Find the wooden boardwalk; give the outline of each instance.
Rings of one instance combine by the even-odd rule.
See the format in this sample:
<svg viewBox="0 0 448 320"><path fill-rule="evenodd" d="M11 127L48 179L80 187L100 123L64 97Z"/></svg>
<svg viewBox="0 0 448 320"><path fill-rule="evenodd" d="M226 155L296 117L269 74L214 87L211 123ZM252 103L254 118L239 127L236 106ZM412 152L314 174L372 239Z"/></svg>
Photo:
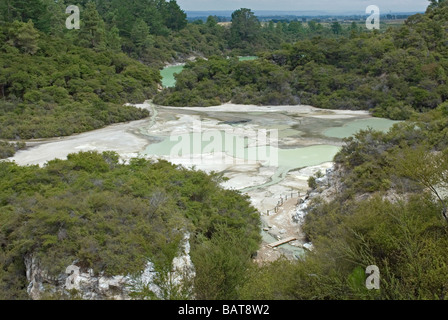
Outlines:
<svg viewBox="0 0 448 320"><path fill-rule="evenodd" d="M286 238L282 240L280 240L276 242L269 244L266 246L273 248L281 245L292 241L297 240L297 238L295 237L289 237L287 238Z"/></svg>
<svg viewBox="0 0 448 320"><path fill-rule="evenodd" d="M270 210L267 210L267 216L271 216L270 215L271 212L276 214L277 213L278 213L280 208L284 205L284 202L288 200L288 195L284 196L282 195L275 208ZM297 205L301 200L301 196L300 192L291 192L289 199L292 199L297 193L298 199Z"/></svg>

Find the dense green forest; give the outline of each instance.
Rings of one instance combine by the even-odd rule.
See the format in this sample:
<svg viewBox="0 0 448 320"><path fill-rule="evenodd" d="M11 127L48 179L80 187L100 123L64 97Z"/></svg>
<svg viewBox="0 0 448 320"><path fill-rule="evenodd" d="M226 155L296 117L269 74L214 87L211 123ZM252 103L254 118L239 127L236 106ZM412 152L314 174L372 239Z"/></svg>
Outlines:
<svg viewBox="0 0 448 320"><path fill-rule="evenodd" d="M100 128L113 123L139 119L149 116L149 111L123 105L125 103L140 103L155 94L160 77L158 71L150 68L130 58L123 53L116 53L108 50L100 52L74 45L60 38L49 36L37 31L31 20L25 23L17 21L0 26L0 36L2 44L0 50L0 139L17 140L63 136ZM2 155L8 152L1 151Z"/></svg>
<svg viewBox="0 0 448 320"><path fill-rule="evenodd" d="M241 54L254 54L257 50L276 49L281 42L292 42L315 35L336 36L331 30L311 21L306 29L300 22L269 24L262 27L249 9L235 11L232 28L221 27L213 16L205 22L199 21L187 24L186 16L175 1L158 0L125 2L121 1L65 1L35 0L31 1L7 0L0 4L0 110L0 139L17 140L63 136L99 128L113 123L138 119L148 116L147 110L139 110L122 104L142 102L155 96L160 79L158 71L166 62L183 61L189 57L234 56ZM80 30L67 30L65 26L65 9L68 4L80 6L82 14ZM2 142L0 146L0 158L11 156L19 146ZM338 28L338 33L348 32L348 29ZM252 22L246 25L245 18Z"/></svg>
<svg viewBox="0 0 448 320"><path fill-rule="evenodd" d="M258 53L260 57L257 61L248 61L238 62L218 57L187 64L185 70L178 76L176 87L159 93L155 100L160 104L180 106L208 106L230 101L235 103L267 105L272 104L307 104L322 108L371 110L374 115L398 120L407 119L415 112L424 112L435 108L448 98L447 75L447 52L445 31L448 21L448 7L444 6L429 9L426 14L418 14L411 17L399 28L390 28L384 32L359 32L355 27L348 36L330 37L319 36L292 43L283 42L282 48ZM237 43L244 43L245 35L237 33ZM245 17L247 21L252 21L250 17Z"/></svg>
<svg viewBox="0 0 448 320"><path fill-rule="evenodd" d="M153 162L137 158L131 160L129 164L120 164L118 155L111 152L102 153L86 152L67 156L67 160L51 160L43 169L37 166L21 167L11 163L0 162L0 283L0 299L26 299L26 281L23 258L29 252L39 258L43 267L53 276L63 273L68 265L77 259L80 266L110 275L139 273L150 258L159 268L169 269L173 258L177 255L179 243L188 231L191 235L191 256L196 269L195 292L196 297L237 299L236 290L243 280L237 274L243 274L250 262L251 254L257 250L260 239L259 231L260 225L259 214L249 203L246 198L235 191L225 190L218 186L222 178L217 174L207 175L203 172L184 169L163 161Z"/></svg>
<svg viewBox="0 0 448 320"><path fill-rule="evenodd" d="M7 139L28 139L61 136L96 129L112 123L140 119L149 115L148 111L124 106L125 102L135 103L142 102L156 92L159 75L156 70L151 69L129 58L125 54L106 51L97 53L92 50L72 45L62 40L37 33L32 22L25 23L15 22L7 27L2 28L0 36L3 40L2 53L0 57L0 88L4 97L1 101L0 116L1 127L0 138Z"/></svg>

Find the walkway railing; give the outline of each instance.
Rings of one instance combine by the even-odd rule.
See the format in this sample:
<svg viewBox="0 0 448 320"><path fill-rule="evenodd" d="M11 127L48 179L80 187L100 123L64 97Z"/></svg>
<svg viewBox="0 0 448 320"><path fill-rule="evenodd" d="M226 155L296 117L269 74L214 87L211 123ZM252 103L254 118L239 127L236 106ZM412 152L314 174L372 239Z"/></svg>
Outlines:
<svg viewBox="0 0 448 320"><path fill-rule="evenodd" d="M272 213L278 213L279 209L283 206L284 202L288 200L288 195L282 196L284 195L280 196L280 199L275 207L275 208L269 210L268 209L266 214L269 216ZM289 195L289 199L293 199L296 195L299 200L298 199L297 205L300 204L301 197L301 193L299 192L291 192Z"/></svg>

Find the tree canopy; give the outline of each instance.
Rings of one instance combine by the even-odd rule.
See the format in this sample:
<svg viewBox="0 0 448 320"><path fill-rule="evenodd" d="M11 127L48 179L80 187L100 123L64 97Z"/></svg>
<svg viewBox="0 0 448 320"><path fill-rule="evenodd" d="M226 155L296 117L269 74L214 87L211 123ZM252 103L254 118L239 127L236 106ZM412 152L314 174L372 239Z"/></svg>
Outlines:
<svg viewBox="0 0 448 320"><path fill-rule="evenodd" d="M219 174L208 175L203 172L180 168L165 161L153 162L139 158L131 159L128 165L120 163L118 154L112 153L83 152L69 155L67 160L55 160L48 162L42 169L37 166L21 167L11 163L0 162L0 299L26 298L26 278L23 261L25 255L30 254L39 259L42 267L54 276L64 273L66 267L75 261L83 269L93 269L95 273L132 275L142 271L149 260L160 267L172 263L172 259L178 254L180 241L189 233L192 250L192 258L196 268L196 293L205 298L213 298L216 289L220 290L219 298L228 299L235 298L235 290L242 285L242 278L235 275L244 273L252 253L256 251L260 240L259 229L260 222L258 213L250 204L247 198L236 191L222 189L219 185L221 178ZM225 258L222 265L216 265L214 259L205 259L204 252ZM205 283L215 277L223 282L220 288L211 288Z"/></svg>
<svg viewBox="0 0 448 320"><path fill-rule="evenodd" d="M148 111L122 105L126 103L140 103L155 94L160 77L157 71L129 58L125 54L108 51L98 53L93 47L98 44L94 37L88 39L93 49L83 48L38 32L31 22L16 22L0 27L0 37L4 40L0 50L0 93L2 98L0 102L0 138L14 140L60 136L96 129L113 123L138 119L148 116Z"/></svg>
<svg viewBox="0 0 448 320"><path fill-rule="evenodd" d="M205 76L201 70L208 69L212 70L218 60L202 61L187 65L183 74L178 75L179 80L176 87L160 93L156 99L161 104L206 106L231 100L236 103L277 104L307 104L322 108L364 110L370 110L374 115L399 120L408 119L414 112L424 112L434 109L448 98L446 51L442 28L448 24L448 6L442 5L430 10L424 15L419 14L409 17L402 27L390 29L382 33L374 32L358 32L355 24L344 31L339 23L334 22L328 30L333 35L283 44L281 48L267 51L258 51L259 60L250 62L232 63L222 60L218 63L229 66ZM246 30L259 30L259 25L250 11L242 9L234 13L231 36L235 39L235 43L244 44L260 33ZM193 91L186 92L183 80L187 78L195 84ZM317 33L319 28L316 22L310 20L307 27ZM268 34L275 31L268 25L264 31ZM300 24L294 24L293 28L301 31ZM222 89L222 83L226 83L227 92ZM345 32L349 34L333 38ZM256 81L250 81L252 74ZM287 27L284 35L289 32Z"/></svg>

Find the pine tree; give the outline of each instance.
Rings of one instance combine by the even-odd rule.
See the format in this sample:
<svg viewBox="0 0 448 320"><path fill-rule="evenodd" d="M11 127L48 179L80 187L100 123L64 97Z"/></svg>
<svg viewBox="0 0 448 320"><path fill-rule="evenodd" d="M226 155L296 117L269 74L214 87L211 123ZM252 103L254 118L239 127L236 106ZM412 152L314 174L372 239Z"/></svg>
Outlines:
<svg viewBox="0 0 448 320"><path fill-rule="evenodd" d="M43 0L47 8L46 12L43 16L43 20L45 20L44 28L43 32L53 35L59 36L63 34L65 27L65 23L67 16L65 13L65 10L67 6L64 0L60 0L56 1L52 0Z"/></svg>
<svg viewBox="0 0 448 320"><path fill-rule="evenodd" d="M340 23L336 21L337 22L333 22L331 26L331 31L332 29L333 34L338 35L342 32L342 27Z"/></svg>
<svg viewBox="0 0 448 320"><path fill-rule="evenodd" d="M20 22L15 20L10 29L9 36L10 37L9 44L17 48L24 53L34 55L38 50L38 43L39 33L34 27L32 20L30 20L26 23Z"/></svg>
<svg viewBox="0 0 448 320"><path fill-rule="evenodd" d="M147 47L149 38L149 27L143 19L138 19L134 25L132 30L131 33L131 39L137 48L138 51L140 51L144 48Z"/></svg>
<svg viewBox="0 0 448 320"><path fill-rule="evenodd" d="M6 22L12 22L15 20L24 21L33 20L35 24L39 24L40 19L45 12L46 11L46 7L42 0L2 0L0 4L0 9L2 12Z"/></svg>
<svg viewBox="0 0 448 320"><path fill-rule="evenodd" d="M244 47L247 43L252 44L256 42L259 37L261 26L259 21L252 11L250 9L242 8L232 13L232 19L231 34L230 45L233 47Z"/></svg>
<svg viewBox="0 0 448 320"><path fill-rule="evenodd" d="M167 27L173 30L180 30L184 28L187 24L186 16L187 18L187 16L184 11L181 10L179 6L175 0L170 0L166 5L165 24Z"/></svg>
<svg viewBox="0 0 448 320"><path fill-rule="evenodd" d="M210 29L212 29L216 27L217 25L217 21L216 17L212 16L208 16L206 23L207 27Z"/></svg>
<svg viewBox="0 0 448 320"><path fill-rule="evenodd" d="M429 0L430 3L429 8L436 8L442 5L442 4L446 4L446 0Z"/></svg>
<svg viewBox="0 0 448 320"><path fill-rule="evenodd" d="M119 30L118 28L114 26L108 31L106 35L106 39L107 47L114 51L118 52L121 51L122 40L119 34Z"/></svg>
<svg viewBox="0 0 448 320"><path fill-rule="evenodd" d="M82 13L80 36L80 44L86 47L91 48L98 50L104 49L105 45L105 38L106 34L104 21L102 19L97 10L94 2L88 2L85 9Z"/></svg>

